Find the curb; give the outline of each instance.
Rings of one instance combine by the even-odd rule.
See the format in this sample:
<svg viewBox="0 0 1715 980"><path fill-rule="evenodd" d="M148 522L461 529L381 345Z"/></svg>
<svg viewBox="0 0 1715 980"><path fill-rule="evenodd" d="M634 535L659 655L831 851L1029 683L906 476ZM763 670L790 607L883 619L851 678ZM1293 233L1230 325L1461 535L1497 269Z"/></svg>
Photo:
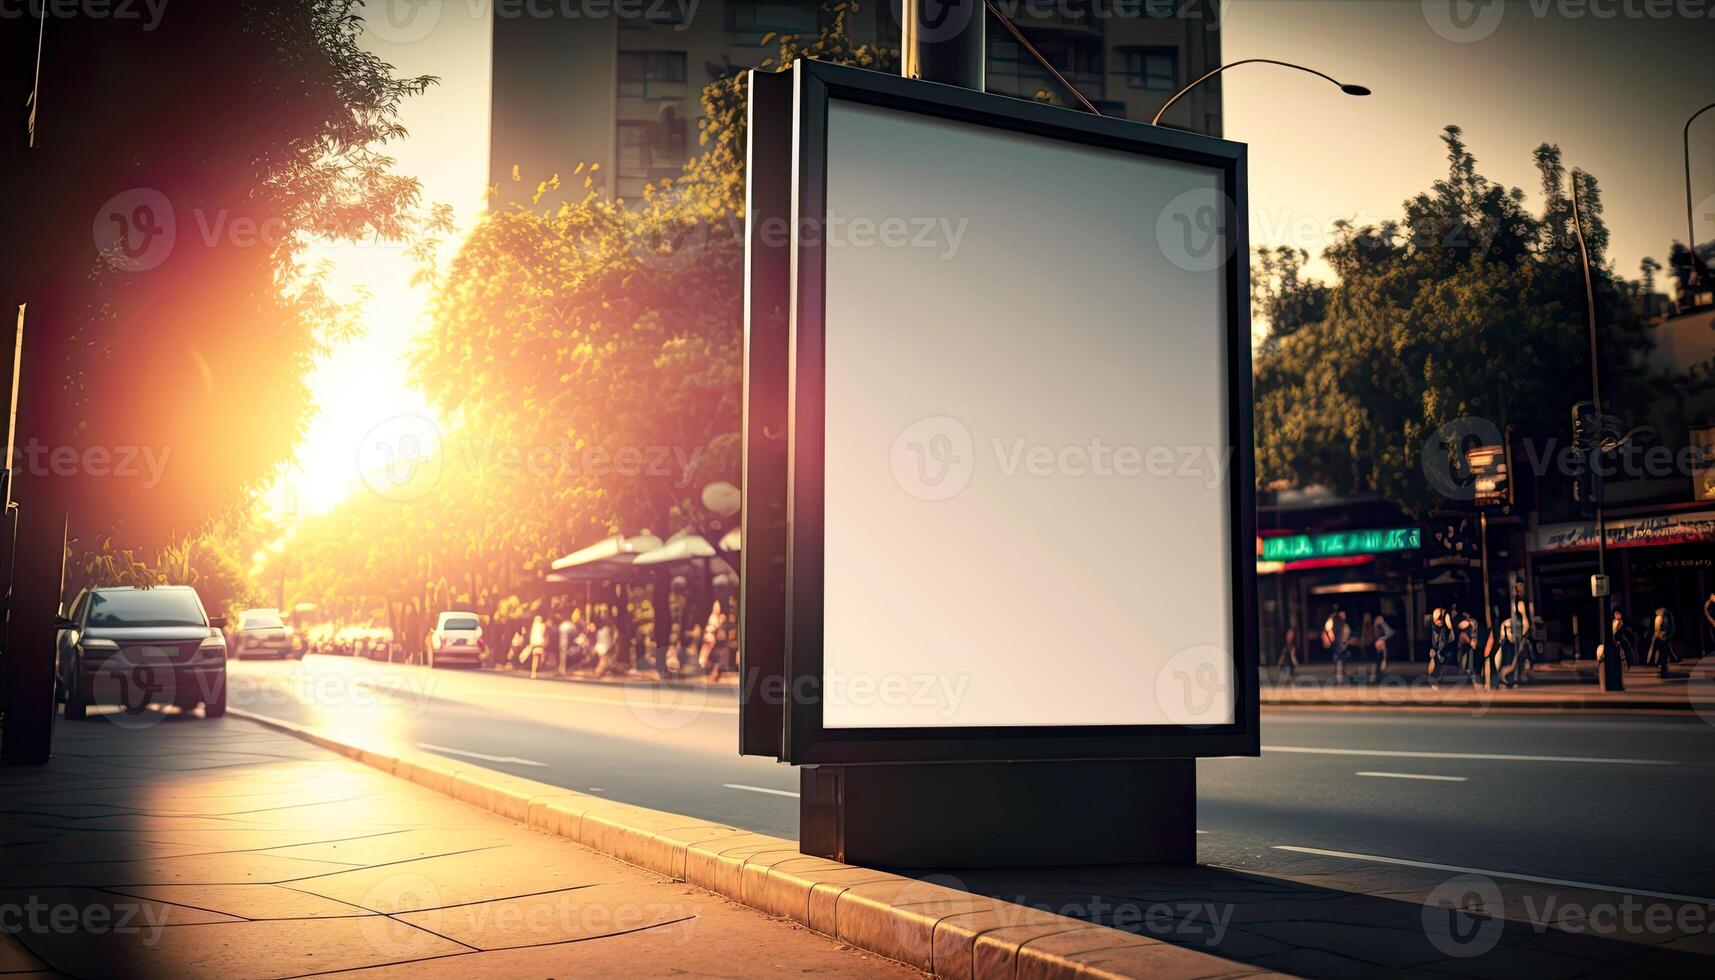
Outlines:
<svg viewBox="0 0 1715 980"><path fill-rule="evenodd" d="M1118 930L920 880L801 854L797 843L690 817L634 806L411 750L360 746L237 708L228 708L228 715L280 731L413 783L580 844L646 870L705 889L769 915L788 919L833 939L949 980L973 980L1065 977L1126 978L1170 974L1176 977L1232 977L1265 972L1234 961Z"/></svg>

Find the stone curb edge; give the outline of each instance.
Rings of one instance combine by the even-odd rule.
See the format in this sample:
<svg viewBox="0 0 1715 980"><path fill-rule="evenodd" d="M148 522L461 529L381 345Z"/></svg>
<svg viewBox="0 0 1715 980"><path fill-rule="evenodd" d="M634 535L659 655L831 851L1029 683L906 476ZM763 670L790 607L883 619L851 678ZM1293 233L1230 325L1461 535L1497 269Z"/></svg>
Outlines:
<svg viewBox="0 0 1715 980"><path fill-rule="evenodd" d="M836 940L949 980L1034 980L1038 978L1237 977L1264 973L1244 964L1118 930L920 880L801 854L794 842L699 819L626 804L407 749L365 747L331 738L294 724L230 707L227 715L282 732L439 793L583 845L649 871L705 889L762 912L790 920Z"/></svg>

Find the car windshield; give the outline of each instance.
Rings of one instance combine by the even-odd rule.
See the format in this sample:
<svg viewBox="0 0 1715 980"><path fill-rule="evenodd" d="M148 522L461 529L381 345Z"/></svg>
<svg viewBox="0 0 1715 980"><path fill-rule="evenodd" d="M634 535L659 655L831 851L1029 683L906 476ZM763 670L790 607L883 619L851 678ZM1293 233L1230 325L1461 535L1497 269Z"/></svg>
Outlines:
<svg viewBox="0 0 1715 980"><path fill-rule="evenodd" d="M86 625L93 628L184 626L206 626L206 620L194 592L184 589L149 589L95 592L92 596Z"/></svg>
<svg viewBox="0 0 1715 980"><path fill-rule="evenodd" d="M445 620L442 626L442 630L458 630L473 631L479 629L478 621L472 617L456 617Z"/></svg>
<svg viewBox="0 0 1715 980"><path fill-rule="evenodd" d="M278 628L283 626L283 622L279 613L274 610L260 610L247 612L243 615L241 629L254 629Z"/></svg>

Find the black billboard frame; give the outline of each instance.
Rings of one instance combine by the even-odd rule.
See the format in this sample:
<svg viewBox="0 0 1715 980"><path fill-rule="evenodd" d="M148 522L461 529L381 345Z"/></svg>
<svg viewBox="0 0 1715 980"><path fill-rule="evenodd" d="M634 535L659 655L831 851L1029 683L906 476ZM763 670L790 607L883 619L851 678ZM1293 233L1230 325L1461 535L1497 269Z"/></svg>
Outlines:
<svg viewBox="0 0 1715 980"><path fill-rule="evenodd" d="M1257 627L1256 613L1254 448L1251 394L1246 156L1244 145L1192 133L824 62L800 60L786 73L792 85L790 118L762 109L781 102L780 76L755 69L749 139L752 175L781 172L779 153L790 153L790 214L779 214L767 194L752 190L748 204L751 248L761 250L747 256L745 569L782 575L783 602L777 616L746 606L743 614L745 685L741 700L742 751L809 766L952 762L1151 760L1260 754ZM832 100L844 100L1208 167L1220 175L1226 201L1225 230L1232 247L1223 266L1227 331L1228 444L1235 458L1229 472L1235 721L1226 725L1042 726L827 729L822 726L822 590L825 259L822 235L800 236L803 222L826 214L826 122ZM788 419L785 515L771 515L756 497L774 490L752 482L771 468L752 466L753 418ZM769 301L784 292L788 308L786 367L750 376L750 366L769 363L771 340L758 328ZM753 549L750 520L784 519L785 559ZM766 270L779 266L766 249L783 247L791 268L786 284ZM770 228L791 230L789 244L759 242ZM780 724L780 741L757 736L759 725Z"/></svg>

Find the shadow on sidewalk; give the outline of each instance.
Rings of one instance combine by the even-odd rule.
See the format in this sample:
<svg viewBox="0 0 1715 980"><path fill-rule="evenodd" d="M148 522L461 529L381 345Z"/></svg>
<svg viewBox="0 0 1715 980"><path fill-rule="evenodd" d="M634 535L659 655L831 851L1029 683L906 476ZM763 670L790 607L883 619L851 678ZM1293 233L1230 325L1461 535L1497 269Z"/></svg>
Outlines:
<svg viewBox="0 0 1715 980"><path fill-rule="evenodd" d="M1623 931L1623 896L1570 890L1524 897L1504 894L1495 882L1479 876L1453 877L1426 890L1397 882L1387 894L1375 895L1209 866L1135 866L1001 871L966 870L917 876L948 886L1109 926L1270 971L1309 977L1357 977L1424 972L1476 977L1609 975L1710 976L1715 969L1715 912L1706 907L1634 898L1633 930ZM1694 930L1653 928L1652 905L1673 910L1675 924L1696 920ZM1597 912L1612 905L1614 928L1604 928L1606 917Z"/></svg>

